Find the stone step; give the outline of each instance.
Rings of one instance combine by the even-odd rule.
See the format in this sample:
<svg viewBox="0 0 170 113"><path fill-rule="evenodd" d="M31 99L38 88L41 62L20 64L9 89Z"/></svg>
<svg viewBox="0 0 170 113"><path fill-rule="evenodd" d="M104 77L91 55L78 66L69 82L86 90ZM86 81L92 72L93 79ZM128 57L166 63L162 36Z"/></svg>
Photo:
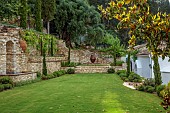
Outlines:
<svg viewBox="0 0 170 113"><path fill-rule="evenodd" d="M75 72L78 73L106 73L107 71L110 67L111 66L76 66L75 68Z"/></svg>

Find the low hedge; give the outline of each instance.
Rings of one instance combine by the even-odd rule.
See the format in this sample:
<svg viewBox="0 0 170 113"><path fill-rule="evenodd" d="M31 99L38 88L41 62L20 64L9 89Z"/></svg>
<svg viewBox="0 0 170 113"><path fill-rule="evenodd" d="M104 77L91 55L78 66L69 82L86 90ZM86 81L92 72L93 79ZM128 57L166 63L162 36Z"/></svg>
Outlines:
<svg viewBox="0 0 170 113"><path fill-rule="evenodd" d="M75 73L75 69L70 68L67 70L67 74L74 74Z"/></svg>
<svg viewBox="0 0 170 113"><path fill-rule="evenodd" d="M13 83L12 79L8 76L2 76L4 77L0 77L0 91L1 91L13 88L14 83Z"/></svg>
<svg viewBox="0 0 170 113"><path fill-rule="evenodd" d="M106 71L109 73L115 73L115 69L111 68L110 68Z"/></svg>
<svg viewBox="0 0 170 113"><path fill-rule="evenodd" d="M56 71L51 74L46 75L48 76L42 75L41 79L44 80L46 80L54 78L59 77L67 73L66 72L65 70L58 70L60 71Z"/></svg>
<svg viewBox="0 0 170 113"><path fill-rule="evenodd" d="M4 90L4 85L0 84L0 92Z"/></svg>
<svg viewBox="0 0 170 113"><path fill-rule="evenodd" d="M2 76L4 77L0 77L0 84L13 84L13 83L12 79L8 76Z"/></svg>
<svg viewBox="0 0 170 113"><path fill-rule="evenodd" d="M121 71L117 71L117 73L121 78L123 81L128 82L142 82L142 77L139 77L141 76L133 72L131 72L129 76L127 75L125 70L119 70Z"/></svg>

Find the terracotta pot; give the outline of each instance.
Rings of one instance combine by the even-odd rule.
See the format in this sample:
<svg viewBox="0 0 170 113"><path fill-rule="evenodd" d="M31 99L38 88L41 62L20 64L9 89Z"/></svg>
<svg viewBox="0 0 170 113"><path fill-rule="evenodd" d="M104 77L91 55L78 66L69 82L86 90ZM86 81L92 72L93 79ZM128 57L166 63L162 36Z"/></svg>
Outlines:
<svg viewBox="0 0 170 113"><path fill-rule="evenodd" d="M92 54L90 58L90 60L93 64L94 63L96 59L95 55Z"/></svg>
<svg viewBox="0 0 170 113"><path fill-rule="evenodd" d="M26 41L21 39L19 42L20 46L24 52L26 51L27 47Z"/></svg>

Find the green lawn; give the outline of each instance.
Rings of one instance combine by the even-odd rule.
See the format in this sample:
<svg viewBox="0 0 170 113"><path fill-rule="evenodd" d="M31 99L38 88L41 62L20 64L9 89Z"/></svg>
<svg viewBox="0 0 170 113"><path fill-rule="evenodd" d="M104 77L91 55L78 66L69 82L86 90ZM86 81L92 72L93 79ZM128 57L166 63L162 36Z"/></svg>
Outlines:
<svg viewBox="0 0 170 113"><path fill-rule="evenodd" d="M73 75L67 75L57 78L28 85L23 86L21 87L17 87L12 90L5 91L0 93L0 113L160 113L160 111L165 112L161 106L159 105L161 101L156 95L141 92L124 87L122 84L123 83L117 75L107 74L77 74Z"/></svg>

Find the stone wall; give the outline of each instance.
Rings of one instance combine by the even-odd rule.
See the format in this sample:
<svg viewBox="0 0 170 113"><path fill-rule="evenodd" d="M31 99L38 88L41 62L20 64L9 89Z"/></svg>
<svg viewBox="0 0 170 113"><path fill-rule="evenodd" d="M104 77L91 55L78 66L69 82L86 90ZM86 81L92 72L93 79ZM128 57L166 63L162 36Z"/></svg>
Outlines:
<svg viewBox="0 0 170 113"><path fill-rule="evenodd" d="M118 70L126 70L126 64L125 63L121 66L112 66L108 65L104 66L76 66L75 69L75 73L107 73L108 69L111 68L115 69L116 73Z"/></svg>
<svg viewBox="0 0 170 113"><path fill-rule="evenodd" d="M61 61L65 60L65 58L63 57L46 57L47 72L50 73L54 73L52 72L60 70L61 65ZM29 57L28 60L28 70L30 70L32 72L41 72L42 74L43 62L43 57L41 56L34 57L36 56L32 57Z"/></svg>
<svg viewBox="0 0 170 113"><path fill-rule="evenodd" d="M102 64L107 64L112 62L114 60L111 58L107 58L101 55L104 55L104 53L96 51L91 51L87 49L83 49L85 50L71 50L70 58L71 62L75 62L78 63L79 62L83 64L90 63L91 63L90 58L90 57L92 54L95 55L96 59L95 63Z"/></svg>
<svg viewBox="0 0 170 113"><path fill-rule="evenodd" d="M111 66L111 68L114 68L116 72L119 70L127 70L127 64L125 63L123 63L122 66Z"/></svg>
<svg viewBox="0 0 170 113"><path fill-rule="evenodd" d="M75 69L75 73L107 73L107 70L111 67L109 66L77 66Z"/></svg>
<svg viewBox="0 0 170 113"><path fill-rule="evenodd" d="M71 62L82 63L82 64L87 63L91 63L90 58L90 57L93 53L96 57L96 59L95 63L100 63L105 64L110 63L114 60L111 58L107 58L102 55L106 54L101 52L95 51L91 51L88 49L72 49L70 53L70 58ZM68 51L69 51L65 44L66 43L62 40L58 40L58 46L57 44L58 50L57 54L66 58L64 59L67 60L68 56Z"/></svg>
<svg viewBox="0 0 170 113"><path fill-rule="evenodd" d="M14 82L19 82L24 81L33 80L37 78L37 77L36 73L20 73L22 74L15 75L11 75L10 77L13 81Z"/></svg>
<svg viewBox="0 0 170 113"><path fill-rule="evenodd" d="M21 29L17 28L12 28L0 27L0 62L1 60L0 65L0 74L13 73L21 72L22 70L22 64L20 67L20 60L21 62L25 62L24 60L26 59L19 59L17 56L23 55L23 52L21 48L20 49L19 40L19 30ZM26 70L25 68L24 70Z"/></svg>
<svg viewBox="0 0 170 113"><path fill-rule="evenodd" d="M64 70L68 70L70 68L75 69L75 73L107 73L108 69L111 68L115 69L116 73L118 70L126 70L126 63L125 63L121 66L110 66L109 64L107 65L103 65L99 66L101 65L97 66L98 65L94 66L96 65L92 66L94 65L89 66L91 65L85 66L81 65L83 66L79 65L81 66L71 67L62 67L59 69Z"/></svg>
<svg viewBox="0 0 170 113"><path fill-rule="evenodd" d="M40 53L31 47L31 51L29 53L25 53L22 49L20 43L20 38L19 31L22 29L18 28L11 28L4 26L0 26L0 76L9 75L14 75L12 76L11 76L14 81L20 81L21 79L26 80L26 79L30 80L31 78L34 79L36 75L35 73L33 72L42 72L42 66L43 68L42 61L42 56L35 57L36 55ZM55 71L60 70L61 65L61 61L65 61L66 60L68 55L65 52L69 50L65 47L65 45L63 41L58 41L61 42L61 45L59 49L63 52L61 53L66 55L59 57L46 57L47 69L48 73L51 73ZM35 74L27 74L31 72L32 72ZM19 73L26 73L24 74L17 74Z"/></svg>

